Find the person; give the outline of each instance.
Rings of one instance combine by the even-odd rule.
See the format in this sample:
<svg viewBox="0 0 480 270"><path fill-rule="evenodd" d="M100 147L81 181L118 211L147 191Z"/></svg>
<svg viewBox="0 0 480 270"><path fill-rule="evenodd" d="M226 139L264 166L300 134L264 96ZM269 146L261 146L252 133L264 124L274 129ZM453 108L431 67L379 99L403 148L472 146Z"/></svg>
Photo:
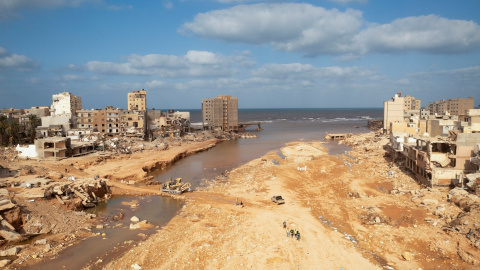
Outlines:
<svg viewBox="0 0 480 270"><path fill-rule="evenodd" d="M240 205L243 209L244 204L243 206L243 201L242 202L241 200Z"/></svg>
<svg viewBox="0 0 480 270"><path fill-rule="evenodd" d="M286 234L288 238L290 234L290 231L287 227L286 230Z"/></svg>
<svg viewBox="0 0 480 270"><path fill-rule="evenodd" d="M301 232L297 231L296 238L299 242L300 239L300 233Z"/></svg>
<svg viewBox="0 0 480 270"><path fill-rule="evenodd" d="M294 230L292 229L291 228L290 232L292 239L294 236Z"/></svg>
<svg viewBox="0 0 480 270"><path fill-rule="evenodd" d="M238 198L236 198L236 202L235 204L237 207L238 203Z"/></svg>
<svg viewBox="0 0 480 270"><path fill-rule="evenodd" d="M297 235L297 231L295 227L294 232L295 237Z"/></svg>
<svg viewBox="0 0 480 270"><path fill-rule="evenodd" d="M286 226L286 221L284 221L283 223L283 227L285 230Z"/></svg>

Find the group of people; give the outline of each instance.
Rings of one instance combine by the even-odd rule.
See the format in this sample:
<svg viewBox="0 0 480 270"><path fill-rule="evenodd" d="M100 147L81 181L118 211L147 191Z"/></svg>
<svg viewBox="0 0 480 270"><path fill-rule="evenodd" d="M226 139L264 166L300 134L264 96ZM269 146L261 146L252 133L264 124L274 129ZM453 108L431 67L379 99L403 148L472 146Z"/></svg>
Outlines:
<svg viewBox="0 0 480 270"><path fill-rule="evenodd" d="M299 242L300 238L300 232L295 228L296 229L291 229L287 228L287 225L285 220L283 223L283 227L286 231L287 237L293 237L291 238L295 237Z"/></svg>

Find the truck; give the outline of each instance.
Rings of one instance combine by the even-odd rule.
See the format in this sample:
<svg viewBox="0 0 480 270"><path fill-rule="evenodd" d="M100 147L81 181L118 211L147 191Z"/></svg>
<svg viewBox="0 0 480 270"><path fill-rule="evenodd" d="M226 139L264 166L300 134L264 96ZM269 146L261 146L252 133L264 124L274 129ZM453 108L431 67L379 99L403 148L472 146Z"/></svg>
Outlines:
<svg viewBox="0 0 480 270"><path fill-rule="evenodd" d="M283 198L281 197L283 196L276 195L278 196L273 196L271 199L271 201L277 204L277 205L284 204L285 202Z"/></svg>

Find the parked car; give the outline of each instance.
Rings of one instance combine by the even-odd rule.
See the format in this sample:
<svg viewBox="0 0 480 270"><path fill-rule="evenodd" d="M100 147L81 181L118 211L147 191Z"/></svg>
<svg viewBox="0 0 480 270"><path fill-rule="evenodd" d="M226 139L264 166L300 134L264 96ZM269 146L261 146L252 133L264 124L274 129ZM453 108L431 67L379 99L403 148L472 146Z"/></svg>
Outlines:
<svg viewBox="0 0 480 270"><path fill-rule="evenodd" d="M279 205L280 204L284 204L285 202L283 198L281 197L283 196L274 196L271 198L272 202L273 202Z"/></svg>

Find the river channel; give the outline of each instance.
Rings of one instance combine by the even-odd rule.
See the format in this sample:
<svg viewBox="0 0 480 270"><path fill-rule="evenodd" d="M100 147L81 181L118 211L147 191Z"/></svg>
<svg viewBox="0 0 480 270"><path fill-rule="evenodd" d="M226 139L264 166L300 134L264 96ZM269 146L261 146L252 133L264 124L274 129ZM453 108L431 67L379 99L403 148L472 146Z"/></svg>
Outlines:
<svg viewBox="0 0 480 270"><path fill-rule="evenodd" d="M193 189L201 186L205 179L212 179L224 172L239 166L249 161L262 156L270 151L277 151L288 142L295 141L302 141L323 140L325 133L356 133L367 132L366 125L368 118L378 118L381 113L377 109L368 111L349 111L345 117L316 117L284 116L262 122L262 131L253 130L258 126L252 126L252 129L247 131L258 136L254 139L240 139L222 142L208 150L185 158L163 169L152 173L155 180L162 182L169 178L181 177L187 182L191 182ZM80 269L88 265L93 269L99 269L107 263L128 250L139 241L152 234L171 220L183 205L182 201L168 197L158 196L143 196L139 197L116 197L96 207L93 211L98 215L106 220L104 229L93 229L100 234L106 234L86 239L75 245L67 248L58 254L57 258L40 264L35 269ZM147 220L157 227L147 230L129 230L130 218L135 215L142 220ZM330 142L325 144L331 155L341 154L348 150L347 146ZM124 215L122 220L117 219L120 212ZM135 209L129 206L136 203Z"/></svg>

